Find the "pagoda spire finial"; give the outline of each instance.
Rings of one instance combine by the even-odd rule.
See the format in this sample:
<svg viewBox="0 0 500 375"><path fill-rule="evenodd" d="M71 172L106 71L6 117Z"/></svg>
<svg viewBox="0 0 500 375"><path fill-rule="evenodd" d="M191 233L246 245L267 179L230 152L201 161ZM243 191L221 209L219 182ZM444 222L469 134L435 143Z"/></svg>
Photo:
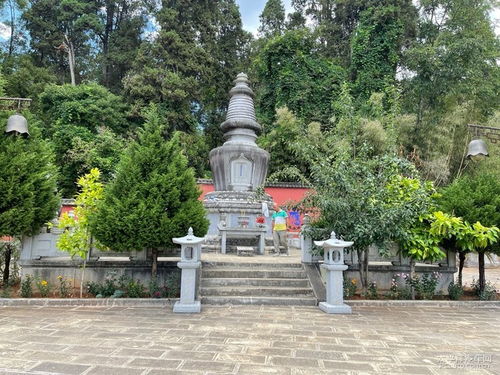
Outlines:
<svg viewBox="0 0 500 375"><path fill-rule="evenodd" d="M256 120L254 104L253 99L255 95L250 86L250 82L247 75L244 73L239 73L234 81L235 86L229 91L230 99L226 117L226 121L221 124L221 128L225 134L225 138L232 142L232 136L237 134L246 136L246 141L254 143L257 136L262 130L261 126Z"/></svg>

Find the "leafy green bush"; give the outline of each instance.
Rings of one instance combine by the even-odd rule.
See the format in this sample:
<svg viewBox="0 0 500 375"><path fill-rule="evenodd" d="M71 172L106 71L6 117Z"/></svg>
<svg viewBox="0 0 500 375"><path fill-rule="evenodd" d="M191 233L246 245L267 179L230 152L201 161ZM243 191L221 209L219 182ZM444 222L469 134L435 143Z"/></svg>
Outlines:
<svg viewBox="0 0 500 375"><path fill-rule="evenodd" d="M461 296L462 296L464 292L463 288L460 284L456 284L452 281L449 285L448 287L448 291L449 297L451 300L459 300Z"/></svg>
<svg viewBox="0 0 500 375"><path fill-rule="evenodd" d="M175 271L168 275L163 286L161 293L163 298L175 298L180 296L180 287L181 275L179 271Z"/></svg>
<svg viewBox="0 0 500 375"><path fill-rule="evenodd" d="M126 293L129 298L139 298L144 297L145 291L144 292L144 287L140 281L138 281L130 280L127 285Z"/></svg>
<svg viewBox="0 0 500 375"><path fill-rule="evenodd" d="M407 287L398 286L397 277L401 277L401 274L397 274L392 278L391 283L390 292L389 290L388 297L391 299L411 299L411 290Z"/></svg>
<svg viewBox="0 0 500 375"><path fill-rule="evenodd" d="M38 280L36 283L36 285L40 293L41 297L45 298L48 297L49 294L51 289L51 286L49 282L45 280Z"/></svg>
<svg viewBox="0 0 500 375"><path fill-rule="evenodd" d="M10 286L6 285L7 286L3 286L0 293L0 298L11 298L11 293L12 291Z"/></svg>
<svg viewBox="0 0 500 375"><path fill-rule="evenodd" d="M412 278L407 274L404 276L406 284L410 287L413 287L415 291L418 298L426 300L432 299L435 294L440 275L438 272L434 272L431 274L424 274L421 276L416 275Z"/></svg>
<svg viewBox="0 0 500 375"><path fill-rule="evenodd" d="M71 288L68 280L62 276L60 275L56 278L58 278L59 284L59 294L61 298L66 298L70 296Z"/></svg>
<svg viewBox="0 0 500 375"><path fill-rule="evenodd" d="M373 281L371 282L370 282L367 289L367 293L366 297L369 299L378 299L379 297L379 296L376 283L377 282Z"/></svg>
<svg viewBox="0 0 500 375"><path fill-rule="evenodd" d="M471 282L471 286L474 292L479 298L481 300L495 300L498 292L495 287L491 282L487 281L484 286L484 289L481 293L480 289L479 280L474 279L472 283Z"/></svg>
<svg viewBox="0 0 500 375"><path fill-rule="evenodd" d="M33 293L33 276L29 275L26 275L24 279L22 280L21 285L21 297L26 298L31 298Z"/></svg>
<svg viewBox="0 0 500 375"><path fill-rule="evenodd" d="M349 298L355 295L357 288L357 283L356 279L344 279L343 286L344 299L345 298Z"/></svg>
<svg viewBox="0 0 500 375"><path fill-rule="evenodd" d="M149 297L154 298L160 298L161 296L161 288L160 286L157 278L153 278L149 281L148 286L148 293Z"/></svg>

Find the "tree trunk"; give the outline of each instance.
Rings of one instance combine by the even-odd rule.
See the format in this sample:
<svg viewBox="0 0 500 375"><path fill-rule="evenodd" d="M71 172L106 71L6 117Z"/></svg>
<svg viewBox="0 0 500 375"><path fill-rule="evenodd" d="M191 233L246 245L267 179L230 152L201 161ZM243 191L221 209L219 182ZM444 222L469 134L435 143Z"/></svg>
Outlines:
<svg viewBox="0 0 500 375"><path fill-rule="evenodd" d="M14 9L15 5L14 5L12 0L10 2L9 0L10 13L11 23L10 27L11 27L9 44L8 55L10 57L12 56L14 47L14 43L15 23L15 13Z"/></svg>
<svg viewBox="0 0 500 375"><path fill-rule="evenodd" d="M113 31L114 25L114 17L115 13L116 5L114 1L109 1L106 5L106 24L104 30L104 34L102 37L102 41L103 45L102 49L103 57L102 71L103 77L103 84L105 87L109 87L110 77L109 54L109 42L110 36Z"/></svg>
<svg viewBox="0 0 500 375"><path fill-rule="evenodd" d="M412 300L415 300L416 296L415 295L415 289L413 285L413 281L415 277L415 261L414 259L410 259L410 274L409 276L411 281L410 285L411 295Z"/></svg>
<svg viewBox="0 0 500 375"><path fill-rule="evenodd" d="M5 267L3 273L3 284L5 287L8 283L9 278L10 274L10 264L12 253L12 248L10 242L5 245L6 252L5 250Z"/></svg>
<svg viewBox="0 0 500 375"><path fill-rule="evenodd" d="M69 64L71 80L71 85L75 86L76 85L75 72L75 60L73 44L70 41L66 33L64 37L66 41L67 49Z"/></svg>
<svg viewBox="0 0 500 375"><path fill-rule="evenodd" d="M362 290L362 294L366 295L368 287L368 251L366 248L365 250L357 249L358 263L359 269L360 279Z"/></svg>
<svg viewBox="0 0 500 375"><path fill-rule="evenodd" d="M152 249L152 279L156 279L157 277L158 259L158 249Z"/></svg>
<svg viewBox="0 0 500 375"><path fill-rule="evenodd" d="M369 264L369 249L365 249L364 252L364 257L363 261L365 280L365 295L367 291L369 284L369 268L368 270Z"/></svg>
<svg viewBox="0 0 500 375"><path fill-rule="evenodd" d="M463 270L465 262L466 257L466 253L464 252L459 252L459 265L458 278L457 283L461 286L462 286L463 276Z"/></svg>
<svg viewBox="0 0 500 375"><path fill-rule="evenodd" d="M81 275L80 286L80 298L83 298L83 289L84 277L86 266L86 259L84 259L82 271Z"/></svg>
<svg viewBox="0 0 500 375"><path fill-rule="evenodd" d="M479 290L482 294L485 288L485 253L483 252L478 252L479 275Z"/></svg>

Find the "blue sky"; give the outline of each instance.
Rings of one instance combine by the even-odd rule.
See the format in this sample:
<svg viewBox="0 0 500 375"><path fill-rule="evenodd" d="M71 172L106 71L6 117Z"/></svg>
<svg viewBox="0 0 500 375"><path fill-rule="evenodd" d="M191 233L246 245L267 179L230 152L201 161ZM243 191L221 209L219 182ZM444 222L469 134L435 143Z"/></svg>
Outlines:
<svg viewBox="0 0 500 375"><path fill-rule="evenodd" d="M267 0L236 0L236 3L239 5L243 23L244 29L253 33L256 34L259 26L259 17L263 10ZM291 6L290 7L291 0L282 0L285 7L287 13L290 12Z"/></svg>

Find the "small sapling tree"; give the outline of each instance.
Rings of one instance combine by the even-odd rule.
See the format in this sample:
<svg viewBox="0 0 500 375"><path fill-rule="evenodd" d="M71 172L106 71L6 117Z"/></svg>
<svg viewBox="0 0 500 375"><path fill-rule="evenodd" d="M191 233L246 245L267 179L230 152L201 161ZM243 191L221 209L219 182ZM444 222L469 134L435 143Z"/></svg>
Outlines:
<svg viewBox="0 0 500 375"><path fill-rule="evenodd" d="M89 218L95 211L98 203L103 197L103 184L99 181L100 173L99 169L93 168L89 173L79 178L77 184L80 191L75 198L76 207L72 215L64 213L59 222L59 228L64 230L57 242L57 247L61 250L69 253L72 258L76 256L80 257L83 261L80 284L80 299L83 295L83 284L87 258L90 252L93 247L103 249L103 245L93 239L89 225Z"/></svg>

